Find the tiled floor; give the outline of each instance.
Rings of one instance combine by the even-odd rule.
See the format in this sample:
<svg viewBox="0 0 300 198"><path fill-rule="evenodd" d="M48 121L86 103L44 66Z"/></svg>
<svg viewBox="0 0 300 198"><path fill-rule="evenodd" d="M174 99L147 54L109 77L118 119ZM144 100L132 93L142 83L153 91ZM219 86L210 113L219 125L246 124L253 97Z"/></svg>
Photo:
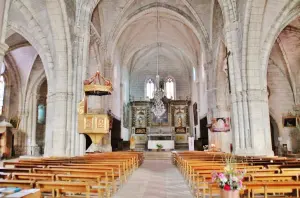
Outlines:
<svg viewBox="0 0 300 198"><path fill-rule="evenodd" d="M171 164L171 160L145 160L142 166L137 170L133 174L120 190L117 193L113 198L193 198L182 176L175 166Z"/></svg>

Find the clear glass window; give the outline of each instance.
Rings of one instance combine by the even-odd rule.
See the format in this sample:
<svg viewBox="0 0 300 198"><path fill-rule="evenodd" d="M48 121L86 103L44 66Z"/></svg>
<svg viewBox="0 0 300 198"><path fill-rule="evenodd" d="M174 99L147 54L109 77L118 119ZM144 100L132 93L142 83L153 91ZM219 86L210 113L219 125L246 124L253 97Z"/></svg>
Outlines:
<svg viewBox="0 0 300 198"><path fill-rule="evenodd" d="M175 99L175 83L173 79L174 78L169 78L171 77L167 78L166 83L166 97L169 99Z"/></svg>
<svg viewBox="0 0 300 198"><path fill-rule="evenodd" d="M154 82L152 79L149 79L146 84L146 98L152 99L154 96L154 91L155 87Z"/></svg>

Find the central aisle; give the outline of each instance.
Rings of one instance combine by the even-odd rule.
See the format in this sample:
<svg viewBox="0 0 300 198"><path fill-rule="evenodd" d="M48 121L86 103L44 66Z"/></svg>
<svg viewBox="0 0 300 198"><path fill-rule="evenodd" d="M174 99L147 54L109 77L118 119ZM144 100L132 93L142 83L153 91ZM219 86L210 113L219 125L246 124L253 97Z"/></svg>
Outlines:
<svg viewBox="0 0 300 198"><path fill-rule="evenodd" d="M177 198L193 198L182 176L174 165L172 165L171 160L145 160L142 166L137 170L133 174L120 190L116 194L113 198Z"/></svg>

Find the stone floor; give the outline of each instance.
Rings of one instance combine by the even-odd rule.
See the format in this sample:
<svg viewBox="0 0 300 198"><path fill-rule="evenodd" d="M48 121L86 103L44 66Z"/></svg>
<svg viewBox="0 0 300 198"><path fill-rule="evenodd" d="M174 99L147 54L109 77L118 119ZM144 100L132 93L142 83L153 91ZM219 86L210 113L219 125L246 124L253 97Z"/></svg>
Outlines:
<svg viewBox="0 0 300 198"><path fill-rule="evenodd" d="M191 198L193 197L181 174L173 164L172 166L171 160L148 160L146 159L141 167L133 173L133 174L120 190L116 194L113 198Z"/></svg>

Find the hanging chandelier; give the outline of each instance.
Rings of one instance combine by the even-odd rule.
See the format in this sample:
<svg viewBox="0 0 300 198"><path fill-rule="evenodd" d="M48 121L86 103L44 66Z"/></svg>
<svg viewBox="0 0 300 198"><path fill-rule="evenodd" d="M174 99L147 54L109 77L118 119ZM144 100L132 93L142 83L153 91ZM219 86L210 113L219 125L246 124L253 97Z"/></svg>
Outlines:
<svg viewBox="0 0 300 198"><path fill-rule="evenodd" d="M154 92L154 103L151 110L152 110L153 114L158 118L160 118L166 111L162 98L164 97L164 90L160 88L160 78L158 73L159 69L159 56L160 50L159 52L160 45L158 41L159 29L159 22L158 5L158 0L157 2L157 17L156 15L157 21L157 33L156 37L157 49L157 67L156 84L156 88Z"/></svg>

